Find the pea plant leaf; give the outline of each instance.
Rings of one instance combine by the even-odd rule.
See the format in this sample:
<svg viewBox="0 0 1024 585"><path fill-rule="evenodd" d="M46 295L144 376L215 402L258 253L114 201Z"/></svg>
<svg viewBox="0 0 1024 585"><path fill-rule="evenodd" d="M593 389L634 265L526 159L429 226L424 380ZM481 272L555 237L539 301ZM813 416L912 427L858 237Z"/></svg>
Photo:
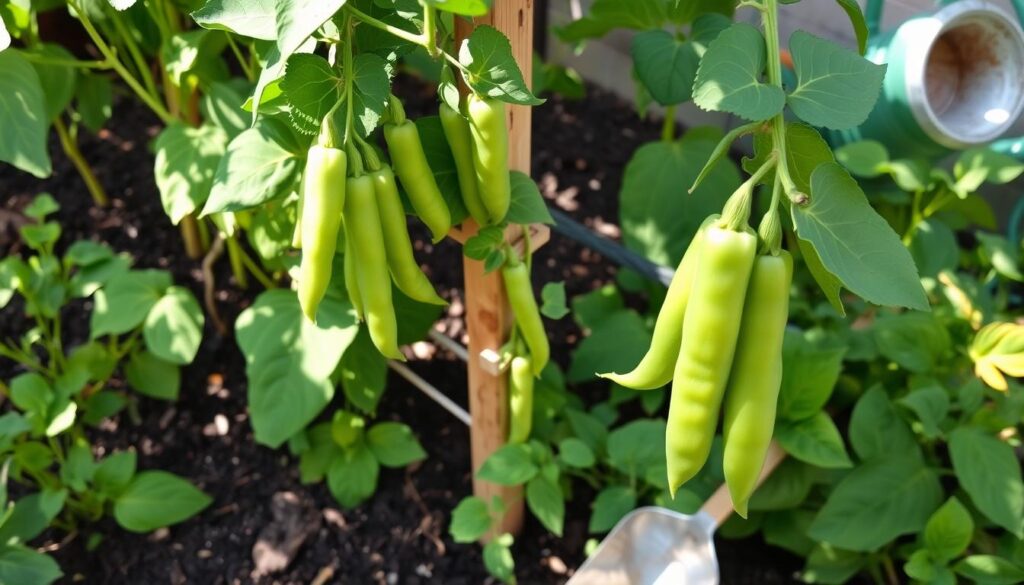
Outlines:
<svg viewBox="0 0 1024 585"><path fill-rule="evenodd" d="M856 468L837 484L810 527L809 534L812 538L852 551L873 551L901 535L921 531L942 501L943 491L936 472L925 465L920 453L913 451L889 452L886 456L871 460Z"/></svg>
<svg viewBox="0 0 1024 585"><path fill-rule="evenodd" d="M135 476L125 490L114 503L114 516L118 524L127 530L134 532L149 532L158 528L178 523L194 515L209 505L213 499L182 478L164 471L144 471Z"/></svg>
<svg viewBox="0 0 1024 585"><path fill-rule="evenodd" d="M496 29L487 25L482 25L475 28L469 38L464 40L459 51L459 61L469 72L467 83L474 91L509 103L532 106L541 105L545 101L534 96L526 84L521 71L512 54L510 41Z"/></svg>
<svg viewBox="0 0 1024 585"><path fill-rule="evenodd" d="M662 105L678 104L690 100L694 78L696 74L700 59L692 42L683 40L664 30L656 29L639 33L633 37L631 44L631 52L636 69L637 76L657 102Z"/></svg>
<svg viewBox="0 0 1024 585"><path fill-rule="evenodd" d="M195 129L182 123L173 123L162 130L154 143L155 154L154 175L165 212L173 224L178 224L184 217L201 209L210 193L220 161L226 150L228 142L226 133L218 127L207 124Z"/></svg>
<svg viewBox="0 0 1024 585"><path fill-rule="evenodd" d="M126 333L144 322L153 306L162 298L165 292L172 284L171 277L167 272L158 270L132 270L118 274L109 280L94 296L95 306L90 318L91 337L95 339L104 335Z"/></svg>
<svg viewBox="0 0 1024 585"><path fill-rule="evenodd" d="M198 10L194 11L191 15L198 25L206 29L222 30L256 39L267 40L272 40L276 38L277 30L275 16L275 0L208 0Z"/></svg>
<svg viewBox="0 0 1024 585"><path fill-rule="evenodd" d="M236 322L237 340L247 363L249 405L256 442L276 448L302 429L320 413L333 396L334 387L330 379L343 354L355 338L358 328L349 303L330 294L325 297L318 313L318 323L314 324L303 318L294 292L287 290L272 290L261 294L253 305L241 313Z"/></svg>
<svg viewBox="0 0 1024 585"><path fill-rule="evenodd" d="M75 68L60 65L35 62L31 64L39 77L41 85L44 89L46 104L47 120L52 120L62 113L74 96L77 74ZM74 57L71 53L61 46L53 43L40 43L27 52L44 59L49 59L73 61Z"/></svg>
<svg viewBox="0 0 1024 585"><path fill-rule="evenodd" d="M284 76L280 82L280 88L291 107L289 113L294 128L301 133L312 136L319 132L321 121L339 98L343 82L342 76L322 57L314 54L299 53L291 55L286 63Z"/></svg>
<svg viewBox="0 0 1024 585"><path fill-rule="evenodd" d="M191 363L198 351L202 336L204 321L203 312L195 298L188 289L180 286L172 286L166 290L163 296L150 310L144 323L143 334L148 350L160 358L174 364L183 365Z"/></svg>
<svg viewBox="0 0 1024 585"><path fill-rule="evenodd" d="M258 206L272 199L286 195L291 191L299 170L299 160L296 153L303 150L287 124L279 119L266 117L260 119L255 126L244 131L229 143L225 154L220 160L209 197L202 212L202 216L227 211L238 211Z"/></svg>
<svg viewBox="0 0 1024 585"><path fill-rule="evenodd" d="M820 411L811 417L797 421L780 420L776 430L777 439L782 447L795 458L817 466L831 469L848 468L852 465L838 430L828 414Z"/></svg>
<svg viewBox="0 0 1024 585"><path fill-rule="evenodd" d="M967 508L954 496L949 498L930 518L923 533L924 543L931 557L941 562L947 562L963 553L970 544L973 536L974 528L974 522Z"/></svg>
<svg viewBox="0 0 1024 585"><path fill-rule="evenodd" d="M381 57L372 53L364 53L356 56L353 62L353 95L354 123L357 129L363 136L367 136L376 128L387 105L390 89L390 80L389 73L391 66Z"/></svg>
<svg viewBox="0 0 1024 585"><path fill-rule="evenodd" d="M848 429L849 440L854 451L861 460L883 458L891 452L900 452L913 449L916 444L916 439L909 425L902 419L883 388L879 385L871 388L861 396L854 407Z"/></svg>
<svg viewBox="0 0 1024 585"><path fill-rule="evenodd" d="M1022 482L1020 466L1012 447L1000 440L987 434L975 427L959 427L950 434L949 450L956 477L976 508L990 520L1021 539L1024 528L1024 482Z"/></svg>
<svg viewBox="0 0 1024 585"><path fill-rule="evenodd" d="M824 268L839 278L848 289L870 302L888 306L901 306L924 311L929 309L928 301L919 281L917 271L909 252L885 220L874 211L864 194L851 176L835 162L820 164L811 177L811 196L807 205L792 205L792 217L799 237L811 243L820 256Z"/></svg>
<svg viewBox="0 0 1024 585"><path fill-rule="evenodd" d="M693 90L694 103L704 110L728 112L753 121L764 120L782 111L786 97L781 88L763 83L761 79L766 63L766 51L764 38L759 30L745 23L737 23L720 33L714 41L709 44L698 69Z"/></svg>
<svg viewBox="0 0 1024 585"><path fill-rule="evenodd" d="M511 189L509 210L505 218L509 223L526 224L537 223L554 224L554 221L536 184L528 175L519 171L510 171L510 177Z"/></svg>
<svg viewBox="0 0 1024 585"><path fill-rule="evenodd" d="M866 59L833 43L801 31L795 31L790 38L790 49L793 59L798 83L785 100L796 115L809 124L834 129L847 129L861 124L872 110L879 94L886 69L885 65L874 64Z"/></svg>
<svg viewBox="0 0 1024 585"><path fill-rule="evenodd" d="M586 16L556 30L556 34L564 41L570 43L578 43L586 39L602 37L608 32L617 28L624 28L638 30L649 30L662 28L668 18L664 0L595 0Z"/></svg>
<svg viewBox="0 0 1024 585"><path fill-rule="evenodd" d="M48 125L46 102L39 77L35 70L16 50L0 51L0 127L4 128L4 138L0 143L0 160L8 163L39 178L45 178L51 174L52 168L46 144Z"/></svg>

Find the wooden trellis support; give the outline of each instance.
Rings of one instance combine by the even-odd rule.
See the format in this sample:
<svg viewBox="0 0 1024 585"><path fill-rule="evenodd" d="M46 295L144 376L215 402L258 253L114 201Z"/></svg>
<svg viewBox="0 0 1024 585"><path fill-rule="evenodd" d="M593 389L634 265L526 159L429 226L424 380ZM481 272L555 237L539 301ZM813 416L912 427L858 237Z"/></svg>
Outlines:
<svg viewBox="0 0 1024 585"><path fill-rule="evenodd" d="M496 527L497 534L519 531L523 523L524 501L521 487L502 486L477 479L475 474L488 456L505 444L508 430L508 393L505 373L498 371L495 359L510 330L512 317L500 272L484 273L483 262L464 257L466 320L469 339L468 382L469 404L472 421L470 433L474 494L488 502L496 495L501 495L507 507L507 512ZM456 47L469 36L475 25L486 24L493 26L510 39L513 55L528 84L532 74L534 0L495 0L489 13L470 22L459 17L456 26ZM531 108L523 106L509 106L508 114L510 169L530 174L531 152ZM544 244L550 236L547 226L530 226L530 244L534 250ZM451 236L462 243L478 231L473 220L467 220L460 230L453 230ZM519 248L522 244L522 235L518 226L511 226L505 237Z"/></svg>

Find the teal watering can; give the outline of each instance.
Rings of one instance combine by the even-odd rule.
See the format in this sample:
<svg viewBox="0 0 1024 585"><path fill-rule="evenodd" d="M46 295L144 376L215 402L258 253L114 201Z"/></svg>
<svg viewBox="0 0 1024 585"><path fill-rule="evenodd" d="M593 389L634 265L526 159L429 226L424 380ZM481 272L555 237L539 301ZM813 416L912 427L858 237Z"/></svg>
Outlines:
<svg viewBox="0 0 1024 585"><path fill-rule="evenodd" d="M866 55L872 62L889 64L877 105L864 124L854 129L834 132L830 137L836 144L871 138L881 142L900 157L937 158L950 152L993 143L1009 129L1024 109L1024 35L1020 22L1024 15L1024 0L1012 0L1018 18L1008 14L993 2L986 0L963 0L942 3L936 10L910 18L892 31L879 33L883 0L867 0L865 13L871 35ZM1024 137L998 141L993 147L1024 158Z"/></svg>

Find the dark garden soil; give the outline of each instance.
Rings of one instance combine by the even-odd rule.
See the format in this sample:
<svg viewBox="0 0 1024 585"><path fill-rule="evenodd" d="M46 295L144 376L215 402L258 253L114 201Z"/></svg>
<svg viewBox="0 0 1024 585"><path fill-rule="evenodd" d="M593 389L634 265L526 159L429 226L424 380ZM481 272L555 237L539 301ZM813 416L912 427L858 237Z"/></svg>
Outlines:
<svg viewBox="0 0 1024 585"><path fill-rule="evenodd" d="M276 451L255 444L247 417L244 361L232 338L218 336L209 319L197 360L183 371L181 399L173 404L141 400L137 420L125 415L91 435L97 451L137 448L140 469L165 469L189 478L214 498L214 503L195 519L149 535L129 534L107 519L91 529L103 536L98 552L86 552L87 532L62 543L63 534L50 534L50 543L66 575L64 583L117 584L351 583L356 584L476 584L489 582L478 546L454 544L447 532L451 510L471 489L467 428L395 375L380 407L381 419L401 419L416 431L430 458L404 470L383 470L376 495L355 510L340 510L324 485L301 486L294 460L284 450ZM164 267L202 298L200 265L184 257L176 229L166 220L153 179L149 143L159 129L155 120L137 106L127 103L117 107L111 129L82 139L82 149L114 201L109 209L94 208L78 176L53 141L54 176L41 182L4 165L0 170L0 252L18 252L12 228L21 210L34 194L48 190L59 202L64 246L79 238L99 239L134 255L137 267ZM616 238L617 198L624 166L637 146L658 137L657 124L639 122L629 104L592 87L585 101L571 102L553 98L534 112L533 174L546 198L578 220L605 234ZM569 505L564 539L551 536L530 517L513 550L520 583L562 583L582 561L588 513L586 498L579 497ZM273 521L272 502L279 492L292 492L300 508L309 506L309 523L319 526L285 570L272 576L254 576L253 547L261 530ZM801 561L756 539L717 542L724 584L791 583ZM603 257L555 235L538 256L535 281L565 280L570 298L608 282L616 271ZM458 336L464 330L458 310L461 281L460 248L444 241L429 258L432 278L453 302L445 330ZM464 405L465 366L441 352L430 361L412 361L413 369ZM221 315L229 325L258 291L240 291L230 279L225 258L216 269L216 298ZM554 356L565 365L580 332L570 319L548 323ZM80 303L66 313L68 342L86 340L89 303ZM409 112L426 111L435 98L415 83L403 81L399 92L410 100ZM18 304L0 313L0 333L14 336L25 326ZM584 396L600 396L601 386L580 388ZM0 370L5 379L17 372L5 361Z"/></svg>

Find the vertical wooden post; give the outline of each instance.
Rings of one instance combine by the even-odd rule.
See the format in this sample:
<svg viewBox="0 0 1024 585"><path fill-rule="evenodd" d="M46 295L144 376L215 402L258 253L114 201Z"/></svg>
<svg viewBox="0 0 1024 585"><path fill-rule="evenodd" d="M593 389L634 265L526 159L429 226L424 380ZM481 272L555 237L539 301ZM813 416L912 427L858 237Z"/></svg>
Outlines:
<svg viewBox="0 0 1024 585"><path fill-rule="evenodd" d="M508 427L508 399L506 375L485 367L480 355L487 350L497 352L505 341L511 326L512 318L500 273L484 274L483 263L464 257L466 317L469 340L468 380L469 404L473 422L471 428L471 452L474 475L489 455L505 444ZM534 0L495 0L489 14L472 22L457 18L456 33L457 44L469 36L475 24L490 24L510 39L514 57L529 85L532 74L533 12ZM511 169L530 174L531 108L523 106L510 106L508 110L509 144L509 163ZM524 503L521 487L502 486L478 479L473 475L474 494L489 503L494 495L501 496L508 509L497 528L498 533L519 531L523 523ZM471 219L463 229L464 237L472 236L477 230Z"/></svg>

